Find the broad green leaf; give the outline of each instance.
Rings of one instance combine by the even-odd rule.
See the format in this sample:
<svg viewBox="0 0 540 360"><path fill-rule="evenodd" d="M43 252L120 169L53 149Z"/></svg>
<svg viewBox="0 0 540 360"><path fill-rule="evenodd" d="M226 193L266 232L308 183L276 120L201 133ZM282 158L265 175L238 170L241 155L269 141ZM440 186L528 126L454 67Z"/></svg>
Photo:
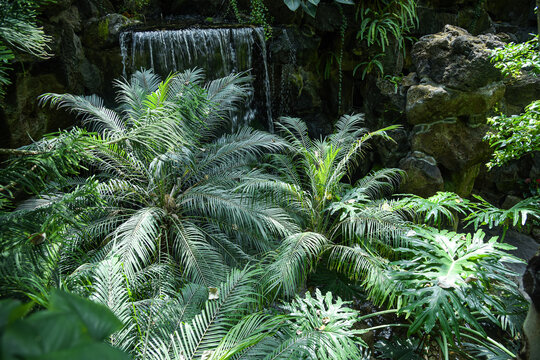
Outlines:
<svg viewBox="0 0 540 360"><path fill-rule="evenodd" d="M284 0L284 3L288 6L291 11L295 11L300 7L301 3L301 1L299 0Z"/></svg>

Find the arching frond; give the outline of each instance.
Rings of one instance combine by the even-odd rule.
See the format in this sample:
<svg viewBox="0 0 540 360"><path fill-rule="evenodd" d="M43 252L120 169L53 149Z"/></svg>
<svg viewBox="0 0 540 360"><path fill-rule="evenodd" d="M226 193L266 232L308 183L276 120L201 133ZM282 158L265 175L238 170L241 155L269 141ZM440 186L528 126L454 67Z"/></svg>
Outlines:
<svg viewBox="0 0 540 360"><path fill-rule="evenodd" d="M341 148L346 149L350 148L353 142L360 138L369 131L365 128L360 127L364 124L364 114L357 114L353 115L344 115L338 120L334 126L335 130L333 134L329 135L328 139L330 143L337 148Z"/></svg>
<svg viewBox="0 0 540 360"><path fill-rule="evenodd" d="M229 111L235 110L241 100L245 99L249 85L253 78L245 73L237 73L235 74L231 74L222 78L211 81L205 86L208 94L208 100L214 104L219 111L216 115L221 116L225 115Z"/></svg>
<svg viewBox="0 0 540 360"><path fill-rule="evenodd" d="M208 287L215 286L221 282L228 269L219 251L212 246L206 240L204 233L194 224L177 222L174 226L174 231L171 245L174 250L174 255L180 262L183 268L184 276L191 282L202 284Z"/></svg>
<svg viewBox="0 0 540 360"><path fill-rule="evenodd" d="M143 105L143 101L147 95L151 93L157 89L161 81L160 77L151 70L143 70L141 69L132 75L129 81L125 79L115 80L113 84L117 89L117 95L116 99L123 111L127 113L130 118L136 119L143 115L145 111Z"/></svg>
<svg viewBox="0 0 540 360"><path fill-rule="evenodd" d="M178 331L183 324L189 322L200 313L208 299L209 292L207 287L197 284L186 284L177 295L170 297L156 297L143 301L139 301L134 304L137 312L138 322L142 336L139 339L139 343L136 345L138 357L143 359L148 358L157 359L168 356L169 352L172 348L171 335ZM159 350L157 344L166 344L160 354L155 353Z"/></svg>
<svg viewBox="0 0 540 360"><path fill-rule="evenodd" d="M400 246L407 240L404 236L408 230L406 223L400 213L392 210L392 202L382 201L372 202L368 205L344 203L335 203L328 209L333 213L341 213L340 219L333 228L332 237L340 237L343 243L353 244L359 242L365 244L375 241L381 241L392 246Z"/></svg>
<svg viewBox="0 0 540 360"><path fill-rule="evenodd" d="M59 94L49 93L40 96L40 105L45 106L48 102L53 107L60 109L65 109L76 114L81 118L83 125L86 125L91 131L95 131L103 135L107 135L107 138L112 139L118 138L124 135L126 130L124 122L118 114L112 110L108 109L104 107L103 100L96 95L86 96L77 96L69 94Z"/></svg>
<svg viewBox="0 0 540 360"><path fill-rule="evenodd" d="M352 192L356 193L359 192L366 195L369 199L378 199L390 195L399 188L399 186L405 175L404 171L400 169L387 168L372 172L357 181Z"/></svg>
<svg viewBox="0 0 540 360"><path fill-rule="evenodd" d="M109 259L100 262L94 269L93 274L92 289L90 299L96 302L107 306L124 325L120 331L110 336L111 345L121 349L126 350L132 347L135 340L135 336L134 332L135 326L132 310L131 300L128 293L127 281L124 275L122 264L117 256L112 255Z"/></svg>
<svg viewBox="0 0 540 360"><path fill-rule="evenodd" d="M288 236L276 252L274 260L267 267L265 278L265 291L270 294L274 292L281 293L289 297L293 296L300 285L304 282L307 275L316 265L316 261L322 253L328 243L328 239L321 234L310 232L298 233Z"/></svg>
<svg viewBox="0 0 540 360"><path fill-rule="evenodd" d="M274 333L284 324L284 319L279 317L266 315L256 313L247 316L243 318L224 335L219 344L215 349L207 353L209 360L217 360L235 358L244 350L259 344L263 340L274 335ZM252 359L255 354L251 351ZM266 347L266 354L270 352Z"/></svg>
<svg viewBox="0 0 540 360"><path fill-rule="evenodd" d="M284 133L284 137L288 142L290 151L300 153L306 151L312 147L312 141L309 137L307 126L303 121L297 118L281 117L276 125L278 130Z"/></svg>
<svg viewBox="0 0 540 360"><path fill-rule="evenodd" d="M246 270L232 270L225 281L216 289L213 298L208 300L203 311L190 322L181 324L179 331L171 335L172 351L162 342L158 342L158 353L168 352L173 358L196 359L208 355L219 346L221 342L234 323L238 322L253 304L257 302L258 294L254 291L256 287L255 272Z"/></svg>
<svg viewBox="0 0 540 360"><path fill-rule="evenodd" d="M113 234L112 242L114 249L114 253L118 254L121 260L124 265L124 269L129 279L135 277L135 273L143 268L152 262L159 248L159 243L164 240L159 238L160 232L160 225L163 214L162 209L152 208L143 208L135 213L126 221L117 228Z"/></svg>
<svg viewBox="0 0 540 360"><path fill-rule="evenodd" d="M174 78L170 85L170 89L169 93L170 95L169 100L172 101L183 95L182 91L184 90L186 86L193 86L191 85L199 86L203 86L203 82L205 77L204 69L196 68L192 69L188 69L178 73L174 74Z"/></svg>
<svg viewBox="0 0 540 360"><path fill-rule="evenodd" d="M395 285L388 273L389 265L389 261L366 248L356 245L352 247L340 245L333 245L330 253L329 260L330 268L341 272L353 280L362 280L365 287L371 298L376 304L382 304L387 301L391 305L394 301L396 296Z"/></svg>
<svg viewBox="0 0 540 360"><path fill-rule="evenodd" d="M208 184L195 187L183 194L177 199L177 203L181 204L187 213L193 216L200 216L223 223L229 223L232 227L249 229L263 238L267 239L271 238L275 235L283 235L288 232L286 225L292 222L290 217L283 209L261 202L254 204L242 194L237 192L233 192L229 189L221 189Z"/></svg>

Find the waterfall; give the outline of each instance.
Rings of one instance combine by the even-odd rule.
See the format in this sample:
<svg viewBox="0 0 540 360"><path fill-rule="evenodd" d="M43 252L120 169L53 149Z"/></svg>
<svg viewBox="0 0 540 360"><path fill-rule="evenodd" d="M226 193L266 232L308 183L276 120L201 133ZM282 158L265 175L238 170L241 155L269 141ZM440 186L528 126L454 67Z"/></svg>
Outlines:
<svg viewBox="0 0 540 360"><path fill-rule="evenodd" d="M256 78L248 91L248 96L245 104L237 114L233 114L232 119L234 128L252 123L258 117L265 117L268 129L273 132L272 117L270 99L270 85L265 40L262 28L218 28L216 29L191 29L152 31L128 31L120 34L120 42L122 61L125 76L137 69L144 68L153 68L156 73L165 76L172 72L181 71L196 67L204 69L208 80L219 78L234 73L249 71Z"/></svg>

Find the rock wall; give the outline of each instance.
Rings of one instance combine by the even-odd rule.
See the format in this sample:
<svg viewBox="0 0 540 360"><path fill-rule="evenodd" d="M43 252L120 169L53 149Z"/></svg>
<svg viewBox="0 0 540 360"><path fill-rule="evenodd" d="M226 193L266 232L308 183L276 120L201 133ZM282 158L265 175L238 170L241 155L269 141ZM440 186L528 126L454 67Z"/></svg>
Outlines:
<svg viewBox="0 0 540 360"><path fill-rule="evenodd" d="M493 193L500 192L510 193L519 191L516 185L520 176L536 178L540 175L536 168L530 168L520 175L518 169L527 169L528 157L504 170L498 169L488 173L484 165L492 154L489 147L483 139L489 128L486 124L487 117L494 114L495 105L509 114L520 113L527 104L539 98L540 80L535 77L525 77L517 81L505 79L489 60L492 49L503 46L506 36L489 34L474 36L463 29L453 26L447 25L442 32L424 36L412 48L412 61L415 72L413 78L418 82L407 89L405 111L408 123L412 128L410 135L412 152L422 153L434 158L444 180L444 189L454 191L463 196L470 196L477 177L482 174L482 190L489 190ZM414 180L405 185L405 190L416 193L429 193L430 184L423 184ZM510 186L501 186L499 173L512 167L516 170L512 176L505 175Z"/></svg>
<svg viewBox="0 0 540 360"><path fill-rule="evenodd" d="M414 35L421 39L413 46L408 45L405 53L396 50L395 44L389 45L382 61L389 77L368 74L363 78L361 64L374 56L376 51L357 38L358 22L348 6L342 13L332 3L320 2L316 20L300 12L291 13L281 0L265 2L275 25L272 38L267 42L272 90L273 114L303 117L307 120L312 134L318 136L332 131L332 123L341 113L362 112L366 114L367 125L376 128L397 123L404 127L393 132L395 143L379 142L366 160L362 172L367 172L375 165L404 168L410 176L402 190L428 196L440 190L453 190L464 196L469 195L479 178L483 188L494 194L516 194L516 183L527 177L539 177L539 156L488 173L483 165L490 155L490 149L482 139L487 128L485 122L495 105L507 113L519 113L530 101L540 98L540 78L525 78L512 82L505 81L489 60L489 51L508 41L520 39L534 28L533 0L518 0L510 6L506 1L440 0L420 0L418 10L420 25ZM85 94L97 93L112 103L115 94L110 82L123 73L117 35L121 27L134 21L115 12L123 11L123 0L62 0L45 12L41 19L47 32L54 37L51 59L43 60L21 57L12 74L13 84L0 112L0 147L18 147L45 133L71 126L72 116L39 107L35 98L46 92ZM198 15L191 21L235 21L226 1L218 0L152 0L146 20L159 24L176 15ZM249 9L249 0L238 0L240 8ZM345 36L341 39L340 28L347 23ZM341 57L341 70L337 63Z"/></svg>
<svg viewBox="0 0 540 360"><path fill-rule="evenodd" d="M72 116L56 111L41 108L38 104L38 96L47 92L86 94L96 93L111 99L113 94L110 82L121 74L121 59L118 47L118 32L120 27L131 22L128 18L114 13L115 7L107 0L63 0L47 8L40 19L47 34L51 35L53 40L50 46L51 59L41 60L22 55L13 65L14 71L10 72L12 84L7 90L7 96L1 105L0 118L0 147L17 147L28 143L33 139L37 139L45 133L68 127L72 124Z"/></svg>

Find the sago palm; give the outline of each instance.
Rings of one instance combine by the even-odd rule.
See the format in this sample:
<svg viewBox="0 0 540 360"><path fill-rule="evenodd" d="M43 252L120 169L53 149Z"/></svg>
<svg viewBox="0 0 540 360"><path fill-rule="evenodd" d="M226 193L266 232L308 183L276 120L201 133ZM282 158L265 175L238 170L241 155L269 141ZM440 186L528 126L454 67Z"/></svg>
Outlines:
<svg viewBox="0 0 540 360"><path fill-rule="evenodd" d="M402 173L395 169L386 169L373 172L358 181L353 187L343 181L352 174L369 145L368 141L377 136L389 140L388 131L397 127L393 126L371 132L361 126L363 122L363 115L341 117L335 125L336 131L325 139L313 140L309 138L306 124L299 119L283 118L278 126L288 149L285 154L272 155L270 162L272 170L280 174L284 182L288 183L302 211L297 214L304 232L293 234L286 238L269 267L269 289L277 289L291 297L325 252L329 257L331 268L344 272L353 279L367 280L374 293L384 289L383 268L388 261L379 255L392 251L390 246L399 242L404 229L401 214L392 210L392 202L383 198L394 190L399 183Z"/></svg>
<svg viewBox="0 0 540 360"><path fill-rule="evenodd" d="M323 296L318 290L313 298L308 294L304 298L296 297L292 302L272 311L261 309L260 279L261 269L246 268L242 270L233 269L227 276L225 281L215 288L209 288L196 284L188 284L179 291L174 289L141 300L130 298L129 294L139 293L142 282L128 283L118 258L114 256L102 262L93 271L90 299L106 305L126 324L122 330L111 336L110 340L112 344L130 353L136 359L265 359L362 359L365 344L358 335L370 330L355 330L354 326L358 320L358 312L349 308L339 297L335 299L330 292ZM153 278L172 285L176 282L174 271L156 271Z"/></svg>
<svg viewBox="0 0 540 360"><path fill-rule="evenodd" d="M4 213L2 220L7 229L19 229L18 237L2 236L5 243L25 245L32 234L40 234L43 239L31 251L45 248L54 250L55 255L50 271L61 276L52 281L62 285L82 264L99 262L112 252L119 257L129 279L149 266L173 258L185 279L213 287L222 280L228 266L245 263L258 254L274 248L278 240L296 229L291 219L279 204L286 190L256 167L258 156L279 150L284 146L280 138L267 133L246 128L231 134L226 133L230 113L245 96L247 75L233 75L204 84L202 71L196 70L172 75L162 81L150 71L136 72L130 81L117 81L119 107L117 111L106 108L98 97L46 94L41 101L77 113L85 127L94 133L84 139L91 142L83 147L80 157L84 162L77 166L79 178L62 177L63 189L51 186L24 203L14 212ZM47 179L49 184L55 184L57 179L52 173ZM41 148L40 142L27 151ZM32 224L32 231L25 228L26 224ZM52 210L65 203L62 209Z"/></svg>

